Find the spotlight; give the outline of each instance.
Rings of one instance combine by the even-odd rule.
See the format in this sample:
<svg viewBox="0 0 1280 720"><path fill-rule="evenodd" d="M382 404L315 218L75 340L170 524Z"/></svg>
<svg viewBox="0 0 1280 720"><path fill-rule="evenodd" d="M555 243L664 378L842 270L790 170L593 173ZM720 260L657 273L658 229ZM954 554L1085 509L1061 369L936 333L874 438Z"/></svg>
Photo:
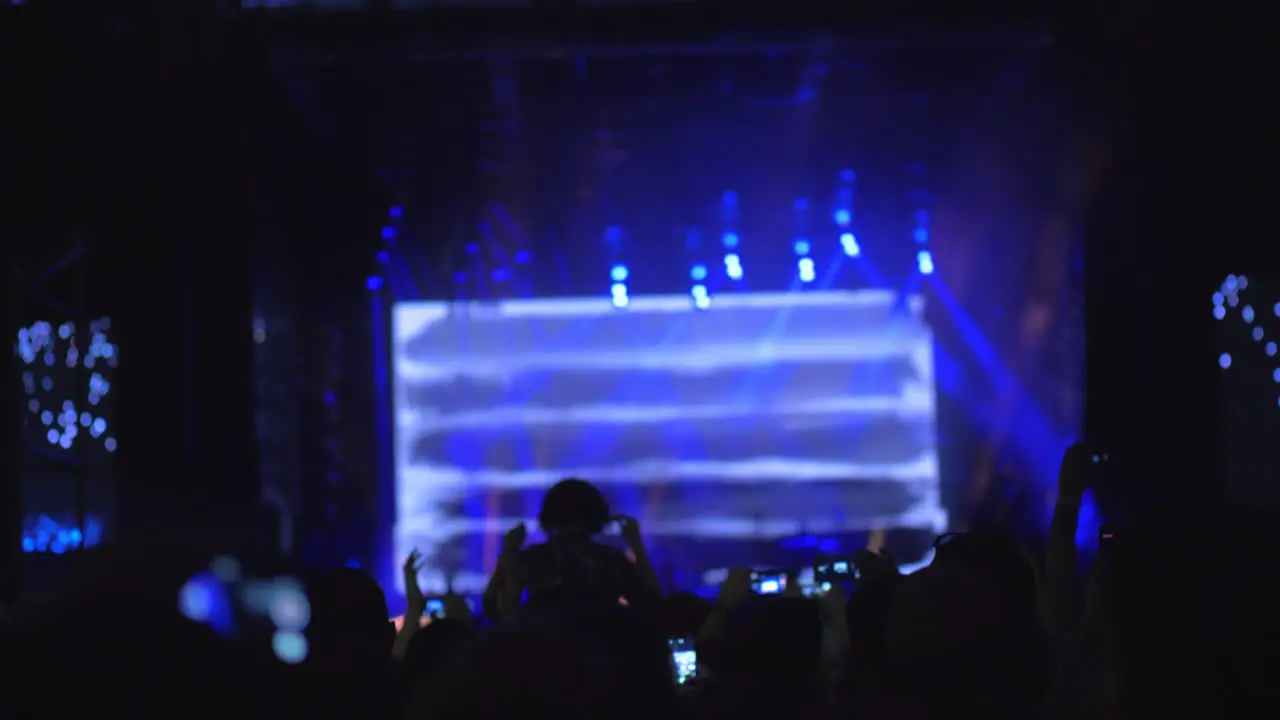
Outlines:
<svg viewBox="0 0 1280 720"><path fill-rule="evenodd" d="M809 283L814 281L816 277L815 267L812 259L807 257L799 260L798 267L800 280L805 283Z"/></svg>
<svg viewBox="0 0 1280 720"><path fill-rule="evenodd" d="M846 232L840 235L840 242L845 255L851 257L856 257L860 256L860 247L854 235Z"/></svg>
<svg viewBox="0 0 1280 720"><path fill-rule="evenodd" d="M934 262L930 251L926 250L920 250L917 256L917 264L920 273L926 275L932 275L935 269Z"/></svg>
<svg viewBox="0 0 1280 720"><path fill-rule="evenodd" d="M727 254L724 259L726 273L731 280L741 280L743 275L743 270L739 256L736 254Z"/></svg>
<svg viewBox="0 0 1280 720"><path fill-rule="evenodd" d="M695 305L698 309L706 309L710 305L708 291L705 285L698 284L691 287L690 293Z"/></svg>
<svg viewBox="0 0 1280 720"><path fill-rule="evenodd" d="M618 282L611 285L611 292L612 304L616 307L620 308L625 307L629 304L629 299L627 287L624 283Z"/></svg>

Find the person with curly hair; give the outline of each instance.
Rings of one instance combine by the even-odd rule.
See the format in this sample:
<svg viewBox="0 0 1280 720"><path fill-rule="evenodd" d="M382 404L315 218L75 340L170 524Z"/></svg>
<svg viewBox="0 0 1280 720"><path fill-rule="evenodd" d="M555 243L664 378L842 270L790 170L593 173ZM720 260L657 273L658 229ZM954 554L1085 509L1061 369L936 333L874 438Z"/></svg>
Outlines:
<svg viewBox="0 0 1280 720"><path fill-rule="evenodd" d="M635 519L612 514L608 502L598 488L585 480L568 478L551 487L544 496L538 522L547 537L545 542L524 547L527 531L522 523L507 533L496 573L485 595L485 613L492 616L509 616L523 599L530 605L564 608L584 608L617 605L621 599L630 605L649 605L661 596L661 586L642 542L639 525ZM618 525L634 561L621 550L595 541L611 522Z"/></svg>

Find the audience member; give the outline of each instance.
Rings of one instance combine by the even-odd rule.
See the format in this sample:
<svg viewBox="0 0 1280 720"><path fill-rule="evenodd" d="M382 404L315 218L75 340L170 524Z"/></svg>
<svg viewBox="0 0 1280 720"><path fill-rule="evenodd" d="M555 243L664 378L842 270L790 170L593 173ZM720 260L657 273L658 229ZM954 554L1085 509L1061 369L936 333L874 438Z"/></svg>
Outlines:
<svg viewBox="0 0 1280 720"><path fill-rule="evenodd" d="M888 553L858 552L858 585L848 599L837 585L817 597L803 597L793 576L782 596L757 596L748 569L731 569L713 605L685 592L662 597L634 520L613 518L599 490L580 480L565 480L546 493L540 520L548 540L525 549L523 525L509 533L489 595L502 612L496 627L477 627L463 598L450 594L429 600L445 607L422 628L419 623L428 601L417 584L420 556L413 552L403 567L409 606L400 636L389 621L385 595L369 574L348 568L299 573L310 599L309 655L290 667L274 656L271 638L250 625L192 621L178 612L179 588L195 574L213 572L207 556L172 544L82 552L72 582L52 597L14 608L0 631L0 658L29 670L6 691L10 716L54 718L106 711L145 716L174 713L202 718L353 716L381 719L466 720L516 713L559 720L702 718L721 714L915 720L972 716L993 720L1105 720L1185 713L1240 717L1277 699L1268 671L1280 644L1279 590L1271 579L1270 537L1280 517L1231 507L1157 516L1110 529L1081 598L1072 586L1076 513L1091 482L1086 450L1077 444L1065 454L1044 570L1010 539L983 533L942 535L930 565L904 577ZM700 665L688 684L678 687L669 640L694 637ZM617 521L636 562L593 538Z"/></svg>
<svg viewBox="0 0 1280 720"><path fill-rule="evenodd" d="M527 593L527 605L543 607L599 607L618 604L620 597L633 605L652 605L661 596L661 586L647 556L636 520L622 516L611 516L609 505L596 487L580 479L568 479L554 485L545 495L538 521L547 538L545 542L523 549L526 533L523 524L513 528L504 540L504 548L491 590L502 601L485 603L502 614L519 605ZM635 558L633 563L621 550L593 541L612 522L618 523L624 540Z"/></svg>
<svg viewBox="0 0 1280 720"><path fill-rule="evenodd" d="M565 720L597 720L616 716L622 707L619 694L596 656L575 640L575 636L526 623L493 629L446 665L422 679L413 692L405 716L406 720L466 720L503 717L515 714L526 717Z"/></svg>

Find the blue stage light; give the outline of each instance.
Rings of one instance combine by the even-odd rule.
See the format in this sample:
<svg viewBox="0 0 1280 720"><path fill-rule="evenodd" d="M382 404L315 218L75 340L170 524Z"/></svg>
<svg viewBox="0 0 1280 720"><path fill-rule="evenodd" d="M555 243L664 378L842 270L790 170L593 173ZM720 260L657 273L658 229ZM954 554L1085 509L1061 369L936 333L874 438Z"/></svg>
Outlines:
<svg viewBox="0 0 1280 720"><path fill-rule="evenodd" d="M371 276L367 278L366 285L367 289L371 291L376 291L381 289L383 284L382 278L378 276Z"/></svg>
<svg viewBox="0 0 1280 720"><path fill-rule="evenodd" d="M629 271L626 265L617 264L613 266L611 270L611 277L615 282L620 283L625 282L629 276Z"/></svg>
<svg viewBox="0 0 1280 720"><path fill-rule="evenodd" d="M695 281L702 281L706 279L708 273L705 265L698 264L693 266L691 269L690 274L691 279Z"/></svg>
<svg viewBox="0 0 1280 720"><path fill-rule="evenodd" d="M400 206L392 206L389 211L389 216L392 220L401 218L403 214L403 208Z"/></svg>
<svg viewBox="0 0 1280 720"><path fill-rule="evenodd" d="M920 273L926 275L933 274L935 269L934 262L931 252L927 250L920 250L917 256L917 264Z"/></svg>
<svg viewBox="0 0 1280 720"><path fill-rule="evenodd" d="M735 248L739 245L740 239L736 233L732 232L726 232L722 238L722 242L725 248Z"/></svg>
<svg viewBox="0 0 1280 720"><path fill-rule="evenodd" d="M396 235L396 231L394 227L388 226L383 227L381 232L381 236L383 240L390 240L394 239Z"/></svg>
<svg viewBox="0 0 1280 720"><path fill-rule="evenodd" d="M695 307L701 309L706 309L709 305L709 294L706 285L698 284L691 287L690 293L694 301Z"/></svg>
<svg viewBox="0 0 1280 720"><path fill-rule="evenodd" d="M736 254L731 253L724 256L724 261L726 273L731 280L738 280L742 279L743 273L740 257Z"/></svg>
<svg viewBox="0 0 1280 720"><path fill-rule="evenodd" d="M798 267L800 280L805 283L813 282L816 278L816 273L813 259L805 257L799 260Z"/></svg>
<svg viewBox="0 0 1280 720"><path fill-rule="evenodd" d="M840 237L840 241L842 249L845 255L851 257L856 257L860 256L860 247L855 236L851 233L843 233Z"/></svg>
<svg viewBox="0 0 1280 720"><path fill-rule="evenodd" d="M811 250L811 244L809 240L801 238L802 239L796 239L793 246L796 254L802 256L807 256Z"/></svg>
<svg viewBox="0 0 1280 720"><path fill-rule="evenodd" d="M842 227L849 225L852 219L852 213L846 209L838 209L833 214L834 223Z"/></svg>
<svg viewBox="0 0 1280 720"><path fill-rule="evenodd" d="M629 299L627 286L624 283L616 282L611 287L612 304L616 307L626 307L629 303Z"/></svg>

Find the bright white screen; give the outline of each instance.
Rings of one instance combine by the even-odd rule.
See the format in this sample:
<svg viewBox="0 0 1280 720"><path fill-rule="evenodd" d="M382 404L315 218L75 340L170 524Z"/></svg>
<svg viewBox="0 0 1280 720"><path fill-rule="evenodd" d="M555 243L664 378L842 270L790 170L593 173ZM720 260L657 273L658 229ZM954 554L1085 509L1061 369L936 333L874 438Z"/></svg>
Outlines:
<svg viewBox="0 0 1280 720"><path fill-rule="evenodd" d="M542 491L564 476L582 477L600 485L617 511L638 517L659 563L670 563L687 572L749 563L752 544L807 533L841 533L883 528L945 529L946 515L940 504L931 330L923 320L923 300L886 291L859 291L714 296L708 309L695 310L687 296L634 297L626 309L614 308L608 299L546 299L464 303L414 302L395 305L393 321L396 431L397 519L394 551L400 560L415 546L429 559L422 581L428 592L442 590L447 572L459 593L482 590L502 533L521 520L533 529Z"/></svg>

